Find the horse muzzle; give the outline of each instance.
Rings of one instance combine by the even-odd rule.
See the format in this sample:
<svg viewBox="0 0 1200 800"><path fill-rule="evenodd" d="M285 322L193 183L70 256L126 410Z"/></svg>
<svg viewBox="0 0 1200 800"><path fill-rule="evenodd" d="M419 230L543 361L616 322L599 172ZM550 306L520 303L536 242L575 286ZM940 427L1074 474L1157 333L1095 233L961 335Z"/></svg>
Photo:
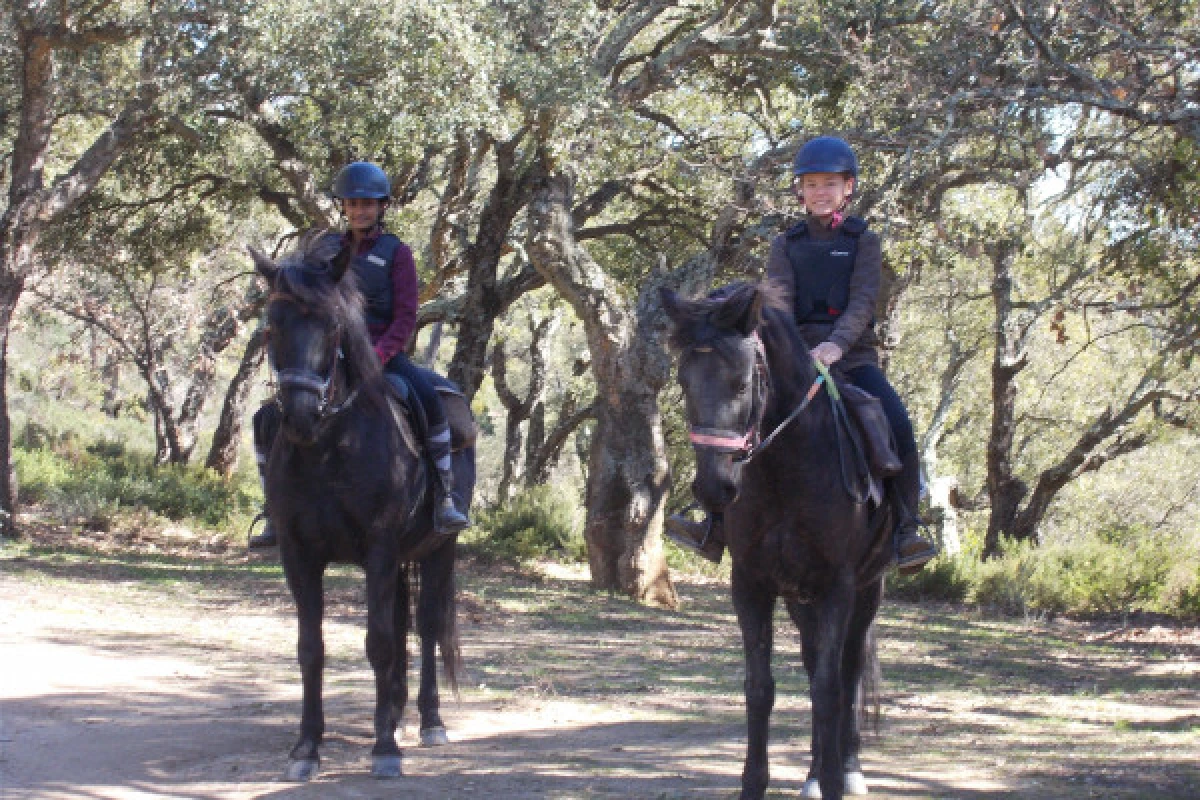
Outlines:
<svg viewBox="0 0 1200 800"><path fill-rule="evenodd" d="M310 446L316 442L321 426L322 416L315 397L310 394L299 392L287 399L280 399L279 404L281 411L281 431L292 443L303 446Z"/></svg>
<svg viewBox="0 0 1200 800"><path fill-rule="evenodd" d="M741 466L734 462L731 455L710 452L697 455L696 476L692 484L692 491L695 499L709 514L723 511L736 500L739 493L738 481Z"/></svg>

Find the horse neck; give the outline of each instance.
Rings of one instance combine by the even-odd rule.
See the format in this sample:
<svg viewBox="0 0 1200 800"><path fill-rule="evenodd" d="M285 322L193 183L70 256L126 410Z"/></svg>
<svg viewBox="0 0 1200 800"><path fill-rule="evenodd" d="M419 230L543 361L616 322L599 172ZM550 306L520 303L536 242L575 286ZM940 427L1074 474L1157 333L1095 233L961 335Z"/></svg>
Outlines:
<svg viewBox="0 0 1200 800"><path fill-rule="evenodd" d="M809 352L798 334L781 325L765 326L760 333L771 378L770 397L767 409L767 415L785 415L802 402L818 375Z"/></svg>

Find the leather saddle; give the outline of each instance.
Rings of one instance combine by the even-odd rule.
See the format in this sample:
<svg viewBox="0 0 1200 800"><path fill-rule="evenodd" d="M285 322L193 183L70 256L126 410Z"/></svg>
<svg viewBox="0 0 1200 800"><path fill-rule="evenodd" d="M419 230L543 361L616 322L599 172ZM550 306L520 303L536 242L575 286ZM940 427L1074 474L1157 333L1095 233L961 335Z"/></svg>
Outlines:
<svg viewBox="0 0 1200 800"><path fill-rule="evenodd" d="M430 369L418 367L440 397L447 419L451 436L451 452L457 452L474 446L478 435L478 427L465 396L456 384ZM399 374L385 373L394 414L400 414L408 420L408 425L399 425L409 447L418 455L424 454L424 447L419 444L424 441L427 427L424 411L409 383Z"/></svg>

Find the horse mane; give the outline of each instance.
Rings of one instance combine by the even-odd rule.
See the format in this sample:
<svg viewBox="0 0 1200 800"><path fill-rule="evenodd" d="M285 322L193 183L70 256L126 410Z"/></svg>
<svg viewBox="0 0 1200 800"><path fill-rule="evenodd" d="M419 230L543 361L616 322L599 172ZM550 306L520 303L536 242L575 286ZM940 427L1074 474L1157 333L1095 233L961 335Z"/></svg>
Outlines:
<svg viewBox="0 0 1200 800"><path fill-rule="evenodd" d="M364 299L353 271L347 269L340 280L334 280L333 261L340 251L340 243L326 231L319 231L305 237L297 248L279 259L272 294L291 299L306 310L342 328L342 345L349 382L371 401L382 401L382 367L371 343L364 316Z"/></svg>
<svg viewBox="0 0 1200 800"><path fill-rule="evenodd" d="M669 339L670 346L677 350L708 346L721 350L731 347L729 334L744 320L746 314L755 315L751 322L756 329L770 311L786 309L783 288L774 282L753 283L745 281L739 281L715 289L703 298L680 301Z"/></svg>

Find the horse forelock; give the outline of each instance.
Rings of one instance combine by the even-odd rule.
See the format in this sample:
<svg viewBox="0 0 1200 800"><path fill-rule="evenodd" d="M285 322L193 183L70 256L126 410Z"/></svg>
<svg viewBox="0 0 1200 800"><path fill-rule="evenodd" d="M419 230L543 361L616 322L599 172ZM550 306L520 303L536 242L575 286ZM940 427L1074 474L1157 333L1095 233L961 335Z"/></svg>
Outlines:
<svg viewBox="0 0 1200 800"><path fill-rule="evenodd" d="M363 312L364 300L353 273L349 271L338 282L333 279L332 259L339 253L340 245L330 237L316 236L310 238L298 249L280 259L272 293L273 300L286 300L298 306L306 313L313 314L341 330L343 352L351 372L357 378L361 388L371 389L381 372L381 366L371 344Z"/></svg>
<svg viewBox="0 0 1200 800"><path fill-rule="evenodd" d="M774 379L793 389L805 385L812 379L813 369L807 347L792 316L783 287L773 282L755 283L737 282L716 289L704 298L680 301L673 319L669 342L673 349L684 352L711 349L727 360L734 361L744 353L745 334L732 325L729 309L745 308L757 300L759 319L756 329L776 361L771 367Z"/></svg>

